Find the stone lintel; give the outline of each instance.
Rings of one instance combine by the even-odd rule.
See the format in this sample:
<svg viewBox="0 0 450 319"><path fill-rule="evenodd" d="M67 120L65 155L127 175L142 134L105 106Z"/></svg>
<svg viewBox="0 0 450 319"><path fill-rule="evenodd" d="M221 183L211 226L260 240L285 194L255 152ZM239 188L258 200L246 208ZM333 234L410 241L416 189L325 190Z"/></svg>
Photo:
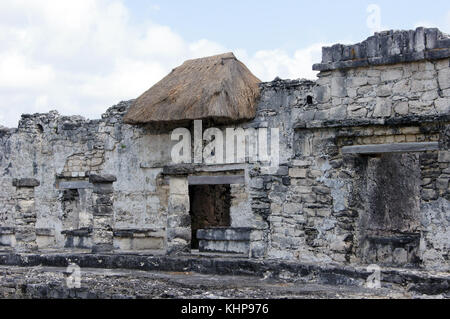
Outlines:
<svg viewBox="0 0 450 319"><path fill-rule="evenodd" d="M116 176L108 174L106 175L97 175L93 174L89 176L89 182L95 184L103 184L116 182L117 180Z"/></svg>
<svg viewBox="0 0 450 319"><path fill-rule="evenodd" d="M0 235L14 235L15 233L15 228L13 227L0 227Z"/></svg>
<svg viewBox="0 0 450 319"><path fill-rule="evenodd" d="M40 183L37 179L31 178L21 178L19 179L13 179L12 184L16 187L26 187L31 188L36 187L40 185Z"/></svg>
<svg viewBox="0 0 450 319"><path fill-rule="evenodd" d="M84 189L93 188L93 185L90 183L86 181L69 181L67 182L60 182L59 185L59 189Z"/></svg>
<svg viewBox="0 0 450 319"><path fill-rule="evenodd" d="M163 171L163 175L169 175L180 176L192 174L200 172L212 172L210 173L219 172L230 172L246 170L245 169L246 164L233 164L211 165L187 164L178 164L176 165L172 165L164 166Z"/></svg>
<svg viewBox="0 0 450 319"><path fill-rule="evenodd" d="M156 229L144 228L142 229L114 229L113 232L114 237L132 238L139 237L153 237L155 238L164 237L164 229Z"/></svg>
<svg viewBox="0 0 450 319"><path fill-rule="evenodd" d="M384 144L362 145L350 146L346 146L342 148L342 154L371 154L394 153L419 152L439 150L439 142L424 142L422 143L402 143Z"/></svg>
<svg viewBox="0 0 450 319"><path fill-rule="evenodd" d="M55 235L54 229L52 228L36 228L36 235L39 236L44 236L51 237Z"/></svg>
<svg viewBox="0 0 450 319"><path fill-rule="evenodd" d="M69 236L83 237L87 237L91 236L93 231L92 227L86 227L88 228L83 228L71 230L67 230L61 231L61 234Z"/></svg>
<svg viewBox="0 0 450 319"><path fill-rule="evenodd" d="M241 184L245 184L245 176L243 175L225 175L223 176L188 176L188 181L189 185L220 185Z"/></svg>

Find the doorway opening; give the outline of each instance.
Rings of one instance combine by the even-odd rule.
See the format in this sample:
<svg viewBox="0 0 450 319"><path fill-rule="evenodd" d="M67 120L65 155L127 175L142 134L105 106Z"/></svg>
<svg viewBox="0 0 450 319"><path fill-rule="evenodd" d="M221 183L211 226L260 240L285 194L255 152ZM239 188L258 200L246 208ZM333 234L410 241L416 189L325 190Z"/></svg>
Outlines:
<svg viewBox="0 0 450 319"><path fill-rule="evenodd" d="M193 249L199 249L199 242L197 238L197 230L202 229L224 227L230 227L231 223L230 215L231 199L231 185L190 185L189 188L191 227L192 232L191 247Z"/></svg>

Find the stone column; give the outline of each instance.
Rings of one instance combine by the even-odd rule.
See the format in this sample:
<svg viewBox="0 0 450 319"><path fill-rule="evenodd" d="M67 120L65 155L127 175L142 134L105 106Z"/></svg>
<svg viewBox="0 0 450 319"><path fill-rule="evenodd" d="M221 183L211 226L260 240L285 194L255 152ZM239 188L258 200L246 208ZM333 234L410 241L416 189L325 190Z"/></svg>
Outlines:
<svg viewBox="0 0 450 319"><path fill-rule="evenodd" d="M35 207L35 188L41 184L38 180L31 178L23 178L21 179L14 179L12 185L16 187L15 206L15 212L14 216L15 224L15 230L16 244L15 249L20 252L32 251L36 251L38 248L36 240L36 227L37 213Z"/></svg>
<svg viewBox="0 0 450 319"><path fill-rule="evenodd" d="M171 255L183 253L189 253L191 248L191 219L189 213L190 207L188 182L187 177L171 176L170 179L170 192L168 212L167 233L167 254Z"/></svg>
<svg viewBox="0 0 450 319"><path fill-rule="evenodd" d="M91 175L89 180L93 185L93 242L92 251L93 253L104 252L108 252L113 250L113 210L114 194L113 183L117 180L115 176L111 175Z"/></svg>

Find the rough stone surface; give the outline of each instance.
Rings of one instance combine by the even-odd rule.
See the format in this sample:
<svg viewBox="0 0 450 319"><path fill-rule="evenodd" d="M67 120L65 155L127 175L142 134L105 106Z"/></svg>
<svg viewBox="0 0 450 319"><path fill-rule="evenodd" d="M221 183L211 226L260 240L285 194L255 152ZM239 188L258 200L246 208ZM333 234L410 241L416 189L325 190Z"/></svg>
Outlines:
<svg viewBox="0 0 450 319"><path fill-rule="evenodd" d="M326 71L338 69L365 67L375 65L381 65L402 63L418 61L426 59L441 59L450 57L450 51L449 44L450 38L445 34L434 28L424 28L420 27L413 31L395 31L391 30L378 33L364 41L360 43L348 46L338 44L331 47L323 47L322 64L314 64L313 69L319 71ZM385 79L399 79L402 75L397 73L394 69Z"/></svg>
<svg viewBox="0 0 450 319"><path fill-rule="evenodd" d="M269 278L263 281L259 278L245 276L224 276L218 277L214 275L203 275L185 271L175 272L151 272L119 270L108 270L82 269L80 288L68 288L66 282L68 275L65 268L39 267L22 268L0 267L0 298L5 299L139 299L246 299L283 299L287 298L300 299L336 299L340 298L351 299L368 299L419 298L426 297L421 294L388 288L376 290L358 287L343 287L324 284L301 282L289 280L277 280ZM178 315L180 310L176 308L166 309L166 315Z"/></svg>
<svg viewBox="0 0 450 319"><path fill-rule="evenodd" d="M89 178L89 182L92 183L104 184L111 183L112 183L118 180L117 179L114 175L102 175L104 176L96 175L90 175Z"/></svg>
<svg viewBox="0 0 450 319"><path fill-rule="evenodd" d="M363 42L350 46L337 45L323 50L323 63L316 68L321 70L316 81L278 79L260 84L261 96L254 119L235 126L251 135L254 130L268 129L268 150L278 141L279 151L278 167L269 167L266 161L255 161L249 155L243 163L208 165L199 163L173 164L170 150L178 141L171 140L172 126L132 126L123 123L123 117L133 101L123 102L108 109L99 120L88 120L78 116L62 116L54 111L44 114L23 115L17 128L0 128L0 230L0 244L10 250L75 249L81 248L95 251L136 250L144 246L162 248L167 255L189 254L193 237L189 188L189 177L218 176L241 176L245 183L228 185L229 220L224 227L252 229L250 239L245 244L250 259L287 260L296 263L338 263L340 267L378 262L384 265L450 272L449 254L450 148L450 79L449 38L437 30L420 28L413 31L379 33ZM426 143L434 148L414 153L414 160L409 155L349 154L342 151L347 146L396 145L400 143ZM228 251L231 244L219 239L216 250ZM249 137L248 148L256 148L257 143ZM270 128L278 128L278 137L270 135ZM131 231L151 228L152 234ZM212 124L205 121L202 129L210 129ZM373 233L366 238L360 235L367 230ZM185 127L194 137L192 124ZM226 132L226 126L218 126L219 130Z"/></svg>
<svg viewBox="0 0 450 319"><path fill-rule="evenodd" d="M152 295L153 289L149 289L148 282L143 277L150 278L157 288L162 283L158 281L158 276L165 276L173 278L179 275L184 275L180 282L189 285L189 276L200 278L204 281L202 286L212 287L207 283L209 276L214 275L216 283L221 282L216 292L225 297L228 290L223 286L235 286L238 281L247 288L263 285L263 291L270 294L265 296L257 294L255 296L276 298L277 294L270 293L272 285L265 283L289 283L301 290L309 285L324 285L333 292L337 289L343 291L352 291L358 296L382 296L396 298L412 298L427 295L448 297L450 281L448 274L390 268L381 269L380 275L382 290L366 290L367 281L372 272L365 267L340 267L336 265L301 264L297 263L269 261L256 261L240 258L226 258L219 256L197 256L165 257L138 255L52 254L44 255L0 255L0 294L11 297L15 296L39 298L56 296L69 297L63 273L71 263L80 266L82 296L89 292L94 293L91 298L122 297L136 298L143 284L147 289L148 296L168 298L158 294ZM22 294L24 290L18 288L25 284L29 287L26 291L37 293L33 295ZM121 274L125 281L117 281L108 275ZM240 292L236 295L230 293L228 297L245 297ZM183 294L175 294L171 298L183 298ZM312 290L305 294L311 297L315 295ZM33 276L23 276L24 273L32 272ZM125 282L135 283L129 287ZM41 287L37 292L33 287ZM110 278L101 277L101 273ZM132 286L135 292L129 291ZM292 298L295 294L288 293ZM123 291L128 290L130 295Z"/></svg>
<svg viewBox="0 0 450 319"><path fill-rule="evenodd" d="M23 178L21 179L13 179L13 186L18 187L36 187L40 185L40 183L37 179L31 178Z"/></svg>

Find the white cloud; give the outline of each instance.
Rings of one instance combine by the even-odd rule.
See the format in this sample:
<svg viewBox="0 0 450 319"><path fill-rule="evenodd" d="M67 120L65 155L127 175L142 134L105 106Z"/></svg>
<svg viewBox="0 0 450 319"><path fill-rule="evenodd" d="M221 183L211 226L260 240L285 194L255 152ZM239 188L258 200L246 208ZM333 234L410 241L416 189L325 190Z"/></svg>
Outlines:
<svg viewBox="0 0 450 319"><path fill-rule="evenodd" d="M14 53L7 53L5 54L0 54L0 87L7 88L11 88L20 87L28 89L33 89L41 87L48 83L51 83L55 76L50 65L34 65L28 62L25 56Z"/></svg>
<svg viewBox="0 0 450 319"><path fill-rule="evenodd" d="M192 55L192 58L200 58L205 56L209 56L223 53L227 51L227 48L224 47L220 44L204 39L202 39L189 45L189 49Z"/></svg>
<svg viewBox="0 0 450 319"><path fill-rule="evenodd" d="M450 33L450 11L448 11L446 18L446 29L445 27L444 31Z"/></svg>
<svg viewBox="0 0 450 319"><path fill-rule="evenodd" d="M425 21L420 21L414 25L415 28L419 27L438 28L442 31L446 33L450 33L450 11L448 11L444 16L443 18L439 19L434 22L423 20Z"/></svg>
<svg viewBox="0 0 450 319"><path fill-rule="evenodd" d="M303 78L312 79L316 78L317 72L312 70L312 65L321 61L321 48L327 44L321 43L317 43L305 49L297 50L292 57L286 52L282 50L264 50L258 51L252 56L248 57L245 52L241 52L242 58L237 52L237 54L255 75L264 81L268 81L272 80L276 77L292 79Z"/></svg>
<svg viewBox="0 0 450 319"><path fill-rule="evenodd" d="M45 112L56 108L61 114L78 114L95 119L110 106L120 101L137 97L186 59L195 58L232 51L263 81L269 81L278 76L285 78L314 78L315 74L311 69L313 63L319 61L321 44L316 44L308 48L296 51L293 55L281 50L261 50L250 56L242 49L231 50L220 44L206 39L202 39L189 43L168 27L149 22L144 25L136 25L132 23L129 11L120 0L83 0L73 1L47 0L0 0L0 125L16 126L21 113Z"/></svg>
<svg viewBox="0 0 450 319"><path fill-rule="evenodd" d="M418 22L414 26L414 28L422 27L429 28L438 28L438 24L428 21L424 21L426 20Z"/></svg>

